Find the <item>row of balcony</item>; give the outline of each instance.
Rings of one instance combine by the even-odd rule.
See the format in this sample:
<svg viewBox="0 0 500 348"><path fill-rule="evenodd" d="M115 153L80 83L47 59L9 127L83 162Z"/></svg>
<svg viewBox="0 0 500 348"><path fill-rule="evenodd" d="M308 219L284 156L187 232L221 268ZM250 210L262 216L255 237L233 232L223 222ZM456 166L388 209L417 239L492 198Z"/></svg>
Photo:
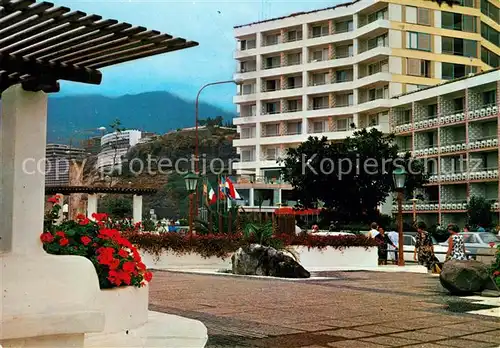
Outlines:
<svg viewBox="0 0 500 348"><path fill-rule="evenodd" d="M460 111L460 112L453 113L445 116L437 116L439 115L429 116L426 120L415 122L412 129L411 123L402 124L394 127L393 130L396 133L402 133L411 131L413 129L416 130L430 128L442 125L452 124L462 122L466 120L465 113ZM499 109L497 105L488 105L490 106L483 107L479 109L469 111L467 114L468 116L468 120L476 120L490 117L494 116L498 114Z"/></svg>
<svg viewBox="0 0 500 348"><path fill-rule="evenodd" d="M441 204L434 202L421 203L415 204L415 211L421 212L424 211L438 211L439 209L443 211L462 211L467 209L467 201L459 201L457 202L442 202ZM413 204L402 204L402 210L408 212L413 211L414 207ZM500 203L495 201L491 203L492 209L497 210L500 208ZM397 210L397 205L393 205L393 210Z"/></svg>
<svg viewBox="0 0 500 348"><path fill-rule="evenodd" d="M491 139L477 140L470 140L468 144L463 140L451 145L445 145L438 147L433 147L422 149L416 149L413 154L416 156L430 156L439 154L460 152L464 152L468 150L478 150L483 149L494 148L498 146L498 138L489 138ZM401 152L404 153L404 151Z"/></svg>
<svg viewBox="0 0 500 348"><path fill-rule="evenodd" d="M450 174L442 175L431 175L429 178L429 183L450 182L464 181L471 180L480 180L493 179L498 178L498 168L496 169L491 169L479 170L472 172L467 172Z"/></svg>

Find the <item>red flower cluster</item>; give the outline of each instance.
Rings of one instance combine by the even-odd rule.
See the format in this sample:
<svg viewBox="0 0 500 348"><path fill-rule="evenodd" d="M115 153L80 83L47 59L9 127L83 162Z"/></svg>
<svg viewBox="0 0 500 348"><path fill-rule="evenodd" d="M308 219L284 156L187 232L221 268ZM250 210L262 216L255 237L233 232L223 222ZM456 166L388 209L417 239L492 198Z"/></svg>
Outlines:
<svg viewBox="0 0 500 348"><path fill-rule="evenodd" d="M55 195L51 197L47 200L48 203L57 204L59 203L60 197L59 195Z"/></svg>
<svg viewBox="0 0 500 348"><path fill-rule="evenodd" d="M41 234L40 238L46 251L53 254L66 255L77 255L86 257L92 261L97 271L101 288L105 288L128 285L137 286L143 286L152 279L152 273L147 271L139 253L129 240L123 237L119 231L105 226L113 226L113 223L106 214L93 214L94 223L83 215L77 216L76 221L66 222L58 226L53 226L56 231L48 231Z"/></svg>

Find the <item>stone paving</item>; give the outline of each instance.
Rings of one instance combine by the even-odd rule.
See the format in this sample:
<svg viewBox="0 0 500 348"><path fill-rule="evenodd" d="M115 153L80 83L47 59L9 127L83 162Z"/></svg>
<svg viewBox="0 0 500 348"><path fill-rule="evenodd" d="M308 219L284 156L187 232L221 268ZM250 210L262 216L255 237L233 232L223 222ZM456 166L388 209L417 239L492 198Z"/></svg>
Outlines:
<svg viewBox="0 0 500 348"><path fill-rule="evenodd" d="M466 300L446 295L437 278L426 274L367 272L323 272L317 276L336 278L325 280L289 281L284 280L187 274L157 271L150 287L150 309L200 320L207 326L209 335L208 348L251 347L288 348L318 348L322 347L347 348L417 347L426 348L493 348L500 347L500 320L496 318L465 313L482 307Z"/></svg>

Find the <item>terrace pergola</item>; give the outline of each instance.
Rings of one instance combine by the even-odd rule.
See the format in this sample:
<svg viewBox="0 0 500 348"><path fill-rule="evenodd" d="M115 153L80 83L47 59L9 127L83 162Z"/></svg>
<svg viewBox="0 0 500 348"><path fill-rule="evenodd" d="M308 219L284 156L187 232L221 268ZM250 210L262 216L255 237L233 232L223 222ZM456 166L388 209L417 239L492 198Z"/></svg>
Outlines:
<svg viewBox="0 0 500 348"><path fill-rule="evenodd" d="M3 297L0 320L0 345L35 347L41 346L60 347L66 346L83 347L86 333L102 332L105 328L102 307L95 302L98 291L95 270L87 260L77 257L48 255L42 248L39 236L43 228L43 219L45 188L45 157L47 118L47 93L60 91L59 81L63 80L98 85L103 81L100 69L143 58L196 46L196 42L110 19L104 20L99 16L55 6L51 3L32 0L0 0L0 90L2 99L0 121L0 255L2 261L0 286Z"/></svg>
<svg viewBox="0 0 500 348"><path fill-rule="evenodd" d="M45 195L60 195L60 201L62 204L63 196L75 193L87 193L87 205L86 214L88 218L92 218L92 214L97 213L98 201L98 194L126 194L133 195L133 222L142 222L143 205L142 198L143 195L154 194L158 191L154 188L143 188L121 187L101 187L79 186L51 186L45 188Z"/></svg>

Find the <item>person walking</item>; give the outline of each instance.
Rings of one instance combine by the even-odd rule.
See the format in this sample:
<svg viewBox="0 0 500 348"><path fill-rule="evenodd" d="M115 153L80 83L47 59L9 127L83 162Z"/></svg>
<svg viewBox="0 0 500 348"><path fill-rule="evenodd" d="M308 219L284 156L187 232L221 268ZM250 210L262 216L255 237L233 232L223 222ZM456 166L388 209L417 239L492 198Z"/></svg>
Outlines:
<svg viewBox="0 0 500 348"><path fill-rule="evenodd" d="M378 260L379 258L378 264L381 265L387 265L388 244L389 246L390 244L393 248L397 248L396 247L385 233L385 231L383 227L378 227L378 231L379 233L373 238L375 239L379 242L378 251Z"/></svg>
<svg viewBox="0 0 500 348"><path fill-rule="evenodd" d="M392 243L388 245L388 260L392 260L393 264L397 264L398 262L398 257L399 237L399 233L394 230L391 231L386 233Z"/></svg>
<svg viewBox="0 0 500 348"><path fill-rule="evenodd" d="M459 229L457 225L453 225L448 228L450 235L448 242L448 249L445 260L467 260L465 246L463 236L459 234Z"/></svg>
<svg viewBox="0 0 500 348"><path fill-rule="evenodd" d="M430 234L426 230L426 226L424 222L419 222L417 225L417 233L415 246L414 253L414 260L420 264L426 266L428 270L431 270L434 257L434 251L432 241Z"/></svg>

